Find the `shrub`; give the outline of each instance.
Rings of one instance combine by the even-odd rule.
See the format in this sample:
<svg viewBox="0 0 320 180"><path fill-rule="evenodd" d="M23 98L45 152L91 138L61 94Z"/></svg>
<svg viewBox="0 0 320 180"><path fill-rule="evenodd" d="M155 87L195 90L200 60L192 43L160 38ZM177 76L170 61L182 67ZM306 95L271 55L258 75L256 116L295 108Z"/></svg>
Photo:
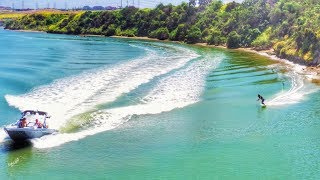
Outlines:
<svg viewBox="0 0 320 180"><path fill-rule="evenodd" d="M171 32L169 36L170 40L179 41L184 41L186 37L187 31L187 26L184 24L179 24L177 28Z"/></svg>
<svg viewBox="0 0 320 180"><path fill-rule="evenodd" d="M272 30L272 28L270 27L268 28L262 33L252 42L252 46L254 46L254 48L260 50L265 49L269 49L272 45L272 41L271 43L270 37Z"/></svg>
<svg viewBox="0 0 320 180"><path fill-rule="evenodd" d="M186 42L189 43L196 43L201 41L201 37L202 35L201 30L197 27L193 26L195 27L193 27L189 30L187 35L186 38Z"/></svg>
<svg viewBox="0 0 320 180"><path fill-rule="evenodd" d="M237 32L233 31L228 35L227 40L227 48L239 48L240 46L240 36Z"/></svg>
<svg viewBox="0 0 320 180"><path fill-rule="evenodd" d="M225 40L224 39L221 33L222 32L214 28L212 29L210 29L209 32L208 38L206 40L207 44L212 45L218 45L223 44Z"/></svg>
<svg viewBox="0 0 320 180"><path fill-rule="evenodd" d="M123 31L124 30L121 31L120 29L116 29L116 35L120 36L135 37L137 32L137 29L133 28L134 29L127 29Z"/></svg>
<svg viewBox="0 0 320 180"><path fill-rule="evenodd" d="M167 28L160 28L156 30L151 32L149 35L149 37L156 38L160 40L164 40L169 38L169 32Z"/></svg>

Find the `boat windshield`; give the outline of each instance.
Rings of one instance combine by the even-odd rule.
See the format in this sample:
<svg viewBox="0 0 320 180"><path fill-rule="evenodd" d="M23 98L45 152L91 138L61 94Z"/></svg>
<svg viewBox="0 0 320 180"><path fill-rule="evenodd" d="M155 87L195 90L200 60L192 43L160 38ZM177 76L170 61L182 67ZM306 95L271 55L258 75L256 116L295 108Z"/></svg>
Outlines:
<svg viewBox="0 0 320 180"><path fill-rule="evenodd" d="M21 119L17 122L18 127L32 127L36 126L39 128L47 128L47 125L46 118L49 118L48 114L46 112L42 111L27 110L21 113L22 115Z"/></svg>
<svg viewBox="0 0 320 180"><path fill-rule="evenodd" d="M22 111L22 115L23 117L27 115L36 115L47 116L47 113L43 111L35 111L31 110L27 110L23 112Z"/></svg>

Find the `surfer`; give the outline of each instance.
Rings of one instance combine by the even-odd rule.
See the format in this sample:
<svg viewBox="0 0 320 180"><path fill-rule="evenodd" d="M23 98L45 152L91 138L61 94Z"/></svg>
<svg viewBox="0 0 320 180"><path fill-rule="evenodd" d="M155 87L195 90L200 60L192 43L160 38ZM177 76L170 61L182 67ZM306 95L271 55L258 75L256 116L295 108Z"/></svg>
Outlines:
<svg viewBox="0 0 320 180"><path fill-rule="evenodd" d="M259 94L258 95L258 100L257 101L261 100L261 104L264 105L266 105L264 103L265 99Z"/></svg>

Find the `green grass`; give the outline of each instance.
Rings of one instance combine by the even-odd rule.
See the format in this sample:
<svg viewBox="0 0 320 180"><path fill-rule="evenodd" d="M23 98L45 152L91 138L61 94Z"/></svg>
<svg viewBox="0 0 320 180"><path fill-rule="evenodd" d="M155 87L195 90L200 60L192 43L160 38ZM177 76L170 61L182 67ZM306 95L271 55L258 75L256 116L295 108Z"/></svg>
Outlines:
<svg viewBox="0 0 320 180"><path fill-rule="evenodd" d="M16 19L21 17L27 14L21 13L0 13L0 20L9 19Z"/></svg>

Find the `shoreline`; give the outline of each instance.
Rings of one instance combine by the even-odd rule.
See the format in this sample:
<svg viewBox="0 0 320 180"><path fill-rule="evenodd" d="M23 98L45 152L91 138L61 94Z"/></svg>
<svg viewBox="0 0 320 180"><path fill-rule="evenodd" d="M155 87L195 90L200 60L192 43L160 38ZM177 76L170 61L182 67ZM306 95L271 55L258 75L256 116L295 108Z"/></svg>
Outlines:
<svg viewBox="0 0 320 180"><path fill-rule="evenodd" d="M302 65L295 63L287 59L284 59L277 57L273 49L265 50L258 51L251 48L245 48L241 47L236 49L230 49L232 50L245 52L257 54L261 56L263 56L271 60L282 64L289 65L291 70L303 76L312 82L320 85L320 67L318 67ZM228 49L228 48L224 46L220 46L210 45L203 43L197 43L196 46L218 48Z"/></svg>
<svg viewBox="0 0 320 180"><path fill-rule="evenodd" d="M219 48L228 50L232 50L245 52L257 54L261 56L263 56L273 61L291 66L291 69L301 75L305 77L312 82L318 84L320 84L320 67L307 66L298 64L291 61L287 59L282 59L276 56L273 50L274 49L264 50L259 51L251 48L245 48L241 47L236 49L228 49L227 47L223 46L209 45L205 43L188 44L183 42L177 41L163 40L155 39L157 38L142 37L134 36L136 37L120 36L108 36L111 38L119 38L124 39L141 40L148 41L161 42L165 42L181 44L190 45L201 47L215 48ZM86 34L79 34L75 36L86 37L108 37L103 35ZM47 33L46 31L28 30L12 30L15 31L22 32L43 33Z"/></svg>
<svg viewBox="0 0 320 180"><path fill-rule="evenodd" d="M3 30L7 30L19 32L24 32L37 33L48 33L45 31L31 30L13 30L9 29L5 29Z"/></svg>
<svg viewBox="0 0 320 180"><path fill-rule="evenodd" d="M306 77L308 79L319 84L320 82L320 68L311 66L301 65L293 62L287 59L283 59L276 56L273 49L259 51L251 49L252 48L239 48L240 51L250 52L253 53L258 54L265 57L269 58L270 60L277 61L277 62L291 66L291 69L301 75Z"/></svg>

